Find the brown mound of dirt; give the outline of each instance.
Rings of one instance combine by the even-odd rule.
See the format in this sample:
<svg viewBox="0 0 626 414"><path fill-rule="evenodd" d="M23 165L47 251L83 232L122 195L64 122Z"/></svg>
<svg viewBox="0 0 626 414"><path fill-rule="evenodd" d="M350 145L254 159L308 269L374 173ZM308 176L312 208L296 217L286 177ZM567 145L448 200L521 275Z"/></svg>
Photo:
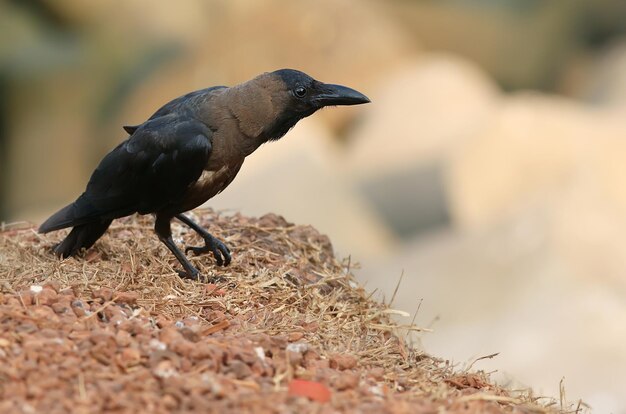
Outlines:
<svg viewBox="0 0 626 414"><path fill-rule="evenodd" d="M107 234L82 259L57 260L49 251L62 234L40 235L30 226L6 228L0 234L0 275L2 286L0 301L0 412L252 412L256 413L317 412L411 413L452 412L551 412L550 408L536 404L528 394L513 394L490 383L484 373L456 373L448 364L408 347L400 332L419 328L396 325L388 316L394 311L370 298L351 276L348 265L335 259L330 241L311 227L295 226L272 214L255 219L238 215L223 217L202 209L195 217L232 248L234 261L228 268L217 268L209 255L192 259L201 272L219 281L210 284L179 279L175 271L178 265L152 232L150 217L133 217L117 221ZM179 243L199 243L198 237L181 226L173 225Z"/></svg>

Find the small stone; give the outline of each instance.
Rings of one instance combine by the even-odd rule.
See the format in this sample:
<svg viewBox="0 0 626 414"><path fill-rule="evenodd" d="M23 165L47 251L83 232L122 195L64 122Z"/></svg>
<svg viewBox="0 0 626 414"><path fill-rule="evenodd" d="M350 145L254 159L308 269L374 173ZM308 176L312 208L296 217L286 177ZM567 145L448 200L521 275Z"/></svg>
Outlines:
<svg viewBox="0 0 626 414"><path fill-rule="evenodd" d="M222 297L226 295L226 291L222 289L217 289L212 292L213 297L214 296L217 296Z"/></svg>
<svg viewBox="0 0 626 414"><path fill-rule="evenodd" d="M330 361L326 359L317 359L319 360L314 360L310 361L307 365L307 367L318 369L328 369L330 366Z"/></svg>
<svg viewBox="0 0 626 414"><path fill-rule="evenodd" d="M180 332L184 338L192 342L198 342L200 339L199 327L190 327L186 326L179 330L181 331Z"/></svg>
<svg viewBox="0 0 626 414"><path fill-rule="evenodd" d="M11 296L6 301L6 305L9 307L13 308L20 307L22 306L22 302L17 297Z"/></svg>
<svg viewBox="0 0 626 414"><path fill-rule="evenodd" d="M106 319L111 320L115 318L118 319L123 319L121 320L127 319L126 315L123 311L119 306L107 306L103 311L104 315Z"/></svg>
<svg viewBox="0 0 626 414"><path fill-rule="evenodd" d="M173 326L162 329L159 335L159 340L169 346L172 343L177 340L182 340L183 338L181 332Z"/></svg>
<svg viewBox="0 0 626 414"><path fill-rule="evenodd" d="M301 363L303 359L303 354L300 352L295 351L287 350L287 356L291 365L294 366L299 366Z"/></svg>
<svg viewBox="0 0 626 414"><path fill-rule="evenodd" d="M131 292L120 292L116 294L114 298L115 302L119 303L123 303L129 305L134 305L136 304L138 299L139 299L139 294L136 292L129 291Z"/></svg>
<svg viewBox="0 0 626 414"><path fill-rule="evenodd" d="M40 319L44 322L58 322L59 318L54 312L54 311L51 307L42 305L35 305L30 308L30 312L31 316L35 318Z"/></svg>
<svg viewBox="0 0 626 414"><path fill-rule="evenodd" d="M408 377L406 375L402 374L398 375L397 375L395 379L396 384L401 387L406 388L410 386L410 382Z"/></svg>
<svg viewBox="0 0 626 414"><path fill-rule="evenodd" d="M378 384L376 385L372 385L367 388L367 392L378 397L384 397L387 393L388 392L387 388L384 384L382 385Z"/></svg>
<svg viewBox="0 0 626 414"><path fill-rule="evenodd" d="M158 314L154 319L155 323L158 327L162 329L166 327L171 326L173 323L170 319L165 316L161 314Z"/></svg>
<svg viewBox="0 0 626 414"><path fill-rule="evenodd" d="M330 367L341 370L351 369L356 367L357 363L357 359L353 355L347 354L333 354L330 359Z"/></svg>
<svg viewBox="0 0 626 414"><path fill-rule="evenodd" d="M216 378L215 374L209 373L204 373L201 377L202 382L206 385L214 396L218 398L222 398L227 395L225 388L221 382Z"/></svg>
<svg viewBox="0 0 626 414"><path fill-rule="evenodd" d="M300 340L304 337L304 333L300 332L291 332L288 336L288 341L291 342L296 342Z"/></svg>
<svg viewBox="0 0 626 414"><path fill-rule="evenodd" d="M124 319L119 318L119 314L116 318L119 322L116 322L117 329L126 331L132 334L135 329L135 322L134 320Z"/></svg>
<svg viewBox="0 0 626 414"><path fill-rule="evenodd" d="M195 344L184 339L175 340L167 346L172 351L185 358L189 358L194 350L195 348Z"/></svg>
<svg viewBox="0 0 626 414"><path fill-rule="evenodd" d="M103 287L93 292L93 296L96 298L99 298L105 301L111 301L113 297L113 290L109 288Z"/></svg>
<svg viewBox="0 0 626 414"><path fill-rule="evenodd" d="M205 285L205 293L208 295L215 295L218 290L220 290L218 286L219 285L217 285L213 283L209 283Z"/></svg>
<svg viewBox="0 0 626 414"><path fill-rule="evenodd" d="M59 314L63 314L67 313L71 311L71 308L68 303L64 302L56 302L51 305L51 307L55 313Z"/></svg>
<svg viewBox="0 0 626 414"><path fill-rule="evenodd" d="M200 360L213 358L219 355L221 356L214 345L203 342L196 344L190 354L190 357L195 360Z"/></svg>
<svg viewBox="0 0 626 414"><path fill-rule="evenodd" d="M306 343L291 343L286 346L286 350L288 351L300 353L304 353L308 351L310 346Z"/></svg>
<svg viewBox="0 0 626 414"><path fill-rule="evenodd" d="M316 379L315 373L316 375L316 373L301 366L296 366L294 370L294 377L305 380L311 380L311 381Z"/></svg>
<svg viewBox="0 0 626 414"><path fill-rule="evenodd" d="M83 317L89 314L89 312L85 305L82 301L78 300L75 300L71 302L71 307L77 317Z"/></svg>
<svg viewBox="0 0 626 414"><path fill-rule="evenodd" d="M199 325L200 323L199 318L196 316L191 316L182 320L183 324L188 327L194 327Z"/></svg>
<svg viewBox="0 0 626 414"><path fill-rule="evenodd" d="M313 321L313 322L306 323L306 322L302 324L303 329L304 329L308 332L312 333L316 332L319 328L319 326L318 322Z"/></svg>
<svg viewBox="0 0 626 414"><path fill-rule="evenodd" d="M45 283L43 287L45 289L49 289L54 290L57 294L61 290L61 286L59 282L55 280L50 280Z"/></svg>
<svg viewBox="0 0 626 414"><path fill-rule="evenodd" d="M216 323L226 319L226 316L224 312L217 310L208 310L205 312L205 316L206 320L212 323Z"/></svg>
<svg viewBox="0 0 626 414"><path fill-rule="evenodd" d="M47 289L43 289L40 293L36 295L35 300L38 303L42 305L51 305L58 301L58 296L57 292L52 289L48 288Z"/></svg>
<svg viewBox="0 0 626 414"><path fill-rule="evenodd" d="M380 367L376 367L371 369L370 369L367 374L368 377L372 378L377 381L380 381L384 380L385 371L384 368Z"/></svg>
<svg viewBox="0 0 626 414"><path fill-rule="evenodd" d="M319 354L314 350L313 349L309 349L305 354L305 361L306 363L310 363L312 361L319 360L320 358Z"/></svg>
<svg viewBox="0 0 626 414"><path fill-rule="evenodd" d="M281 349L285 349L287 345L288 341L287 342L287 337L283 335L276 335L271 338L271 341L272 345Z"/></svg>
<svg viewBox="0 0 626 414"><path fill-rule="evenodd" d="M251 369L253 373L257 376L271 376L273 375L273 371L271 367L266 363L259 361L257 361L251 365Z"/></svg>
<svg viewBox="0 0 626 414"><path fill-rule="evenodd" d="M234 360L228 365L227 372L234 374L235 378L241 380L251 376L252 372L251 368L246 364L242 361Z"/></svg>
<svg viewBox="0 0 626 414"><path fill-rule="evenodd" d="M125 347L129 346L132 340L132 337L130 333L126 331L122 330L118 330L115 336L115 338L117 345L121 347Z"/></svg>
<svg viewBox="0 0 626 414"><path fill-rule="evenodd" d="M174 410L178 407L179 403L177 399L173 396L170 394L165 394L161 399L161 404L165 409L170 410Z"/></svg>
<svg viewBox="0 0 626 414"><path fill-rule="evenodd" d="M29 290L26 290L19 293L20 299L22 303L26 306L29 306L33 304L34 293Z"/></svg>
<svg viewBox="0 0 626 414"><path fill-rule="evenodd" d="M56 329L46 328L44 328L39 331L39 335L44 338L54 339L53 340L52 342L58 343L60 331Z"/></svg>
<svg viewBox="0 0 626 414"><path fill-rule="evenodd" d="M164 351L167 349L167 345L164 343L154 338L152 338L151 340L150 338L149 345L151 349L154 349L160 351Z"/></svg>
<svg viewBox="0 0 626 414"><path fill-rule="evenodd" d="M295 379L290 382L288 390L288 394L293 396L306 397L313 401L325 403L331 400L331 392L326 385L321 382L304 380L302 379Z"/></svg>
<svg viewBox="0 0 626 414"><path fill-rule="evenodd" d="M111 332L107 331L103 329L96 329L91 331L89 339L94 344L105 344L113 348L116 348L116 340L115 335Z"/></svg>
<svg viewBox="0 0 626 414"><path fill-rule="evenodd" d="M76 327L76 329L71 332L68 336L70 339L77 343L79 343L89 339L91 335L92 334L88 331L81 328Z"/></svg>
<svg viewBox="0 0 626 414"><path fill-rule="evenodd" d="M119 365L124 368L131 367L140 364L141 360L141 354L139 350L135 348L124 348L122 352L118 356L117 360Z"/></svg>
<svg viewBox="0 0 626 414"><path fill-rule="evenodd" d="M179 375L172 361L168 360L161 360L152 371L154 375L160 378L168 378Z"/></svg>
<svg viewBox="0 0 626 414"><path fill-rule="evenodd" d="M337 390L341 391L358 387L359 382L359 378L358 374L356 374L349 372L345 372L340 374L333 379L332 384Z"/></svg>
<svg viewBox="0 0 626 414"><path fill-rule="evenodd" d="M251 337L256 344L261 347L266 351L272 347L271 338L268 334L262 333L258 333L260 334L256 334Z"/></svg>
<svg viewBox="0 0 626 414"><path fill-rule="evenodd" d="M30 287L30 292L34 294L36 294L40 293L43 289L43 287L39 285L33 285L31 286Z"/></svg>
<svg viewBox="0 0 626 414"><path fill-rule="evenodd" d="M254 348L255 353L259 359L260 360L264 362L266 358L265 352L263 348L264 347L258 346Z"/></svg>

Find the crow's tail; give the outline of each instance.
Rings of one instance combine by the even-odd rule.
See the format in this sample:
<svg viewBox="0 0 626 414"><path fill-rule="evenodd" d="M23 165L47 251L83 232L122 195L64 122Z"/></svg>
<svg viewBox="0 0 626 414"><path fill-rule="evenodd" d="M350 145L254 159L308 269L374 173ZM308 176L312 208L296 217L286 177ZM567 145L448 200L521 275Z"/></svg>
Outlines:
<svg viewBox="0 0 626 414"><path fill-rule="evenodd" d="M39 233L44 233L70 227L75 227L84 224L100 221L101 212L96 209L85 195L83 193L77 200L58 211L46 220L38 229Z"/></svg>
<svg viewBox="0 0 626 414"><path fill-rule="evenodd" d="M83 248L87 249L92 246L104 233L111 224L112 220L106 220L102 221L95 221L75 226L64 240L54 247L54 253L60 257L67 257L72 256L79 252Z"/></svg>

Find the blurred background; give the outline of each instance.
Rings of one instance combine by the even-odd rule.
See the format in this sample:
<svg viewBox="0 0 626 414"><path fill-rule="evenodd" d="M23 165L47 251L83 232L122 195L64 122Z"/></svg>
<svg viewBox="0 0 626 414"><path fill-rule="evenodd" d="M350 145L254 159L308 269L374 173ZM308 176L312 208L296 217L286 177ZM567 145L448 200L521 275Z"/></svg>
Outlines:
<svg viewBox="0 0 626 414"><path fill-rule="evenodd" d="M354 87L372 98L372 105L327 110L303 121L282 141L263 147L249 159L232 186L208 205L214 208L257 215L275 211L294 223L311 224L330 235L339 254L362 264L356 276L389 300L401 274L404 278L392 306L417 314L416 324L436 330L420 338L420 346L463 367L478 357L498 352L496 359L475 363L474 368L494 371L499 382L515 387L533 386L537 395L557 396L562 376L569 399L582 398L598 412L626 413L626 74L626 3L622 0L567 1L511 0L359 0L257 1L196 0L158 5L150 0L93 2L74 0L25 0L0 2L0 221L40 220L79 195L100 158L126 136L120 126L140 123L167 101L189 91L217 84L234 85L263 72L285 67L300 69L321 80Z"/></svg>

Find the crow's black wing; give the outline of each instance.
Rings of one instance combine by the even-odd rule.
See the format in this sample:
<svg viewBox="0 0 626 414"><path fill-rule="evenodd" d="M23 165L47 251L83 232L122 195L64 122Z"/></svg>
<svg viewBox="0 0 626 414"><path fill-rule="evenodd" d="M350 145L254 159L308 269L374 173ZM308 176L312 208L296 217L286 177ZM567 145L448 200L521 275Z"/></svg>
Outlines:
<svg viewBox="0 0 626 414"><path fill-rule="evenodd" d="M191 92L174 99L170 101L157 110L149 119L150 120L154 119L174 113L185 113L184 109L187 108L193 110L194 106L201 102L215 90L226 88L226 86L215 86ZM123 129L131 136L141 125L123 126Z"/></svg>
<svg viewBox="0 0 626 414"><path fill-rule="evenodd" d="M92 176L85 193L100 209L113 212L128 208L141 213L155 212L178 199L190 185L198 179L207 163L211 149L211 131L201 122L190 119L181 119L174 114L152 119L141 125L129 139L104 158Z"/></svg>
<svg viewBox="0 0 626 414"><path fill-rule="evenodd" d="M211 152L211 132L207 126L198 121L171 113L148 121L138 127L130 138L119 145L104 157L92 175L85 191L75 202L56 213L41 226L40 231L45 232L98 220L108 220L128 215L137 212L144 214L158 211L178 201L190 185L198 179L207 163Z"/></svg>

